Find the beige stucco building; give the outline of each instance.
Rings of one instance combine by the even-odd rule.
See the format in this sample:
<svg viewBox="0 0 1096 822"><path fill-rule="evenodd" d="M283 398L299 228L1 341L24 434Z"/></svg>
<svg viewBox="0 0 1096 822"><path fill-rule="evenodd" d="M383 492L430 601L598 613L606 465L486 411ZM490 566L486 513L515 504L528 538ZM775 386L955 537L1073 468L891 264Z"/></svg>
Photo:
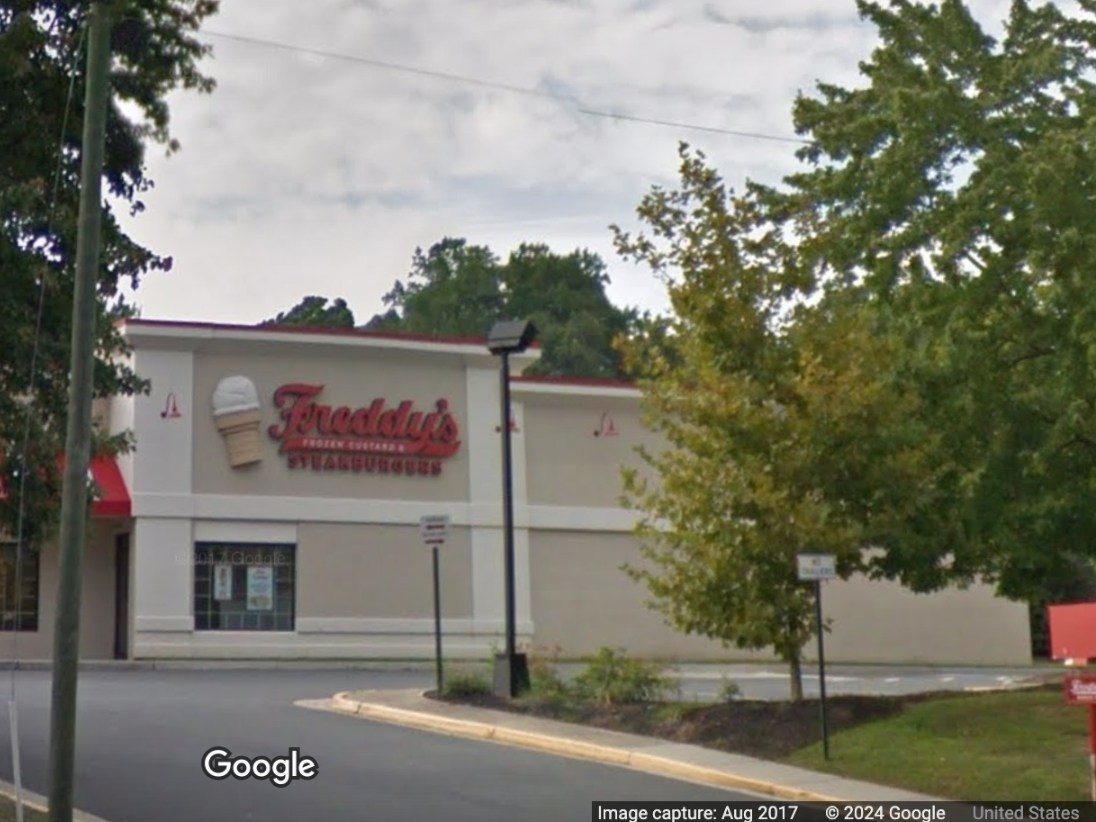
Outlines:
<svg viewBox="0 0 1096 822"><path fill-rule="evenodd" d="M431 657L433 650L431 557L418 532L421 516L447 514L452 524L440 557L446 655L482 659L503 642L504 597L498 363L481 342L425 340L369 334L132 321L124 326L136 372L151 381L151 394L99 404L112 431L133 430L137 451L94 470L102 488L86 563L81 651L86 658L350 659ZM621 464L638 465L633 446L656 441L640 424L638 392L625 385L517 377L512 382L518 639L580 655L613 645L637 655L691 660L746 658L709 640L677 634L643 604L647 594L622 572L622 563L639 560L632 513L619 507ZM1027 608L995 598L986 587L916 596L891 584L857 579L826 584L826 611L834 622L826 653L833 661L1018 664L1031 660ZM0 632L4 654L28 660L49 657L57 552L48 547L36 563L33 586L24 575L21 609L34 611L33 630ZM513 357L515 374L534 360L534 352Z"/></svg>

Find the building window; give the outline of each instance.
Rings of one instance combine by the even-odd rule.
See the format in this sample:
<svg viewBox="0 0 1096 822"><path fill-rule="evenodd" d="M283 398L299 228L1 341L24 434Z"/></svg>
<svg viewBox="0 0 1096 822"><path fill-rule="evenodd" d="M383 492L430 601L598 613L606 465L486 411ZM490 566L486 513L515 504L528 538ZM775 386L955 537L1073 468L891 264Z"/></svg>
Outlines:
<svg viewBox="0 0 1096 822"><path fill-rule="evenodd" d="M295 545L212 543L198 543L195 547L194 592L195 631L293 631L295 627Z"/></svg>
<svg viewBox="0 0 1096 822"><path fill-rule="evenodd" d="M39 551L27 548L23 549L21 557L17 557L17 546L13 543L0 544L0 631L17 631L36 632L38 628L39 584Z"/></svg>

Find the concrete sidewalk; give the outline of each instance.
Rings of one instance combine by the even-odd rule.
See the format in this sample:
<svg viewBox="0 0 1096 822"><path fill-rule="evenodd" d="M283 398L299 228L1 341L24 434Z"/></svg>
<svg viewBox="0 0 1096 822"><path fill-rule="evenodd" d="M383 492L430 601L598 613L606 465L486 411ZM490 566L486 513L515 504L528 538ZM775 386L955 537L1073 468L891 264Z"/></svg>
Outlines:
<svg viewBox="0 0 1096 822"><path fill-rule="evenodd" d="M302 707L325 710L434 732L509 745L640 770L657 775L789 800L826 802L841 801L931 801L935 798L711 749L506 712L441 702L426 697L421 690L372 690L337 694L329 700L306 700L295 703Z"/></svg>
<svg viewBox="0 0 1096 822"><path fill-rule="evenodd" d="M21 791L21 797L25 809L31 809L43 814L48 814L48 798L29 790L24 787ZM14 784L0 780L0 794L15 803L20 793ZM74 808L73 813L73 822L108 822L105 820Z"/></svg>

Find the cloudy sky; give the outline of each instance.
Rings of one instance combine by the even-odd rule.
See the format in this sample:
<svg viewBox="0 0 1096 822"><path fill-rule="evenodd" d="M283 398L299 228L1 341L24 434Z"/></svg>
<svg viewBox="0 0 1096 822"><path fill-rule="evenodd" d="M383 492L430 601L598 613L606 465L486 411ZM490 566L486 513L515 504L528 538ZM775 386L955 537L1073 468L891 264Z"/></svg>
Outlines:
<svg viewBox="0 0 1096 822"><path fill-rule="evenodd" d="M274 315L310 294L346 298L361 323L382 309L381 296L408 271L413 251L450 235L505 253L522 241L544 242L561 253L581 246L599 252L609 265L613 301L657 310L665 305L661 287L650 273L614 257L608 224L633 225L634 208L652 184L674 184L678 140L703 148L729 182L738 186L746 177L772 182L795 167L795 143L631 121L602 115L617 115L794 139L789 112L797 91L810 91L816 80L857 85L857 61L869 55L876 33L858 19L853 0L312 0L222 0L222 11L204 27L215 56L204 65L219 83L213 95L179 94L172 98L173 128L183 150L168 159L153 151L149 167L157 188L147 196L148 210L129 224L134 237L176 260L173 272L148 277L135 296L145 318L254 323ZM979 0L973 4L987 23L999 19L1008 0Z"/></svg>

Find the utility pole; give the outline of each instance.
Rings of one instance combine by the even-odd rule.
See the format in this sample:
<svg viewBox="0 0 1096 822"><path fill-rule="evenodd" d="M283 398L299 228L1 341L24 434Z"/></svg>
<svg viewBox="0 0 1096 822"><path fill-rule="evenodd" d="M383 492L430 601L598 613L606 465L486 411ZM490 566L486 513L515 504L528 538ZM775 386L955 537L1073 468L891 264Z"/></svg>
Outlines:
<svg viewBox="0 0 1096 822"><path fill-rule="evenodd" d="M96 340L97 300L96 289L100 259L102 202L101 188L111 58L109 4L95 1L91 6L88 22L88 46L77 249L71 345L71 371L61 516L59 581L57 591L52 674L49 792L49 822L72 822L74 803L75 742L83 552L85 548L91 432L91 411Z"/></svg>

